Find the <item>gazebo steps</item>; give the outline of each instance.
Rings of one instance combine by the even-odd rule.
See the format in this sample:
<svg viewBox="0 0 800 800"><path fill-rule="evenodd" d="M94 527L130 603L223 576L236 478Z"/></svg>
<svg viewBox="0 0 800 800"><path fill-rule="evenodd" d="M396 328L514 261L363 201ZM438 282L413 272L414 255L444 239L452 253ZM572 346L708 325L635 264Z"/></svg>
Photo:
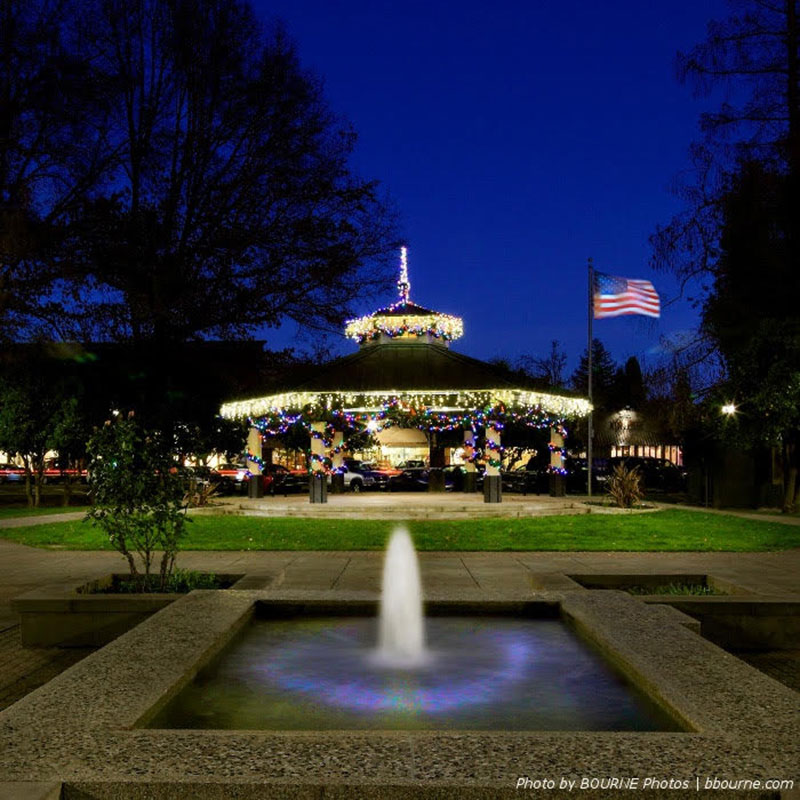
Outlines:
<svg viewBox="0 0 800 800"><path fill-rule="evenodd" d="M554 502L548 498L546 502L506 502L495 504L486 504L480 499L464 503L408 502L376 503L338 502L334 501L322 504L310 504L307 499L297 498L300 502L284 502L270 498L269 500L254 500L239 504L210 509L204 513L245 516L346 519L394 519L398 520L435 519L524 518L565 514L584 514L590 511L589 506L571 501Z"/></svg>

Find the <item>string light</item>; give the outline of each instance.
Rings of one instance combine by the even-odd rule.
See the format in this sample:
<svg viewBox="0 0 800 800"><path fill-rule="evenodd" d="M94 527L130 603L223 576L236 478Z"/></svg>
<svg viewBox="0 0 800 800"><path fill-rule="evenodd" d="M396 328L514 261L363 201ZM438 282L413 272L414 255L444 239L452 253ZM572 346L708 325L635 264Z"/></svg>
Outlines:
<svg viewBox="0 0 800 800"><path fill-rule="evenodd" d="M221 407L221 416L231 419L260 419L282 414L284 418L306 415L311 408L318 414L317 419L335 412L355 415L370 412L379 413L393 406L427 410L432 414L450 415L445 409L504 409L504 413L522 418L532 415L538 419L534 427L543 427L550 422L557 422L569 417L586 417L592 407L588 400L522 389L467 389L459 391L445 390L403 390L310 392L306 391L295 391L227 403ZM480 415L480 411L458 412L461 417Z"/></svg>
<svg viewBox="0 0 800 800"><path fill-rule="evenodd" d="M410 283L408 274L407 253L407 249L404 245L401 249L401 267L400 278L398 282L398 288L401 302L406 303L407 304L410 300Z"/></svg>
<svg viewBox="0 0 800 800"><path fill-rule="evenodd" d="M548 449L551 454L554 453L558 454L559 464L549 464L546 471L550 474L565 476L569 473L564 464L567 453L567 449L564 444L568 434L566 428L561 424L554 426L554 431L562 436L562 444L559 445L553 442L548 442Z"/></svg>
<svg viewBox="0 0 800 800"><path fill-rule="evenodd" d="M487 421L486 428L487 434L485 438L485 447L488 452L486 461L489 467L498 468L502 468L502 459L505 449L498 441L489 436L489 431L494 431L499 434L503 427L502 423L495 420Z"/></svg>

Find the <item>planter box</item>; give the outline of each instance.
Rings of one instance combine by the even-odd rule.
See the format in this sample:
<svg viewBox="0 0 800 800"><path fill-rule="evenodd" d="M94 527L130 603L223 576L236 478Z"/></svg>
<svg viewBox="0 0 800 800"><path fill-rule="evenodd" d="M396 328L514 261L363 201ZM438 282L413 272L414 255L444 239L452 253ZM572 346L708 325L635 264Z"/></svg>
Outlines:
<svg viewBox="0 0 800 800"><path fill-rule="evenodd" d="M111 594L93 594L89 592L113 583L116 579L128 577L116 573L77 587L73 584L54 584L38 588L12 600L11 609L19 614L22 645L29 647L100 647L115 639L152 615L185 595L177 593ZM233 588L245 579L244 575L218 574L218 578Z"/></svg>
<svg viewBox="0 0 800 800"><path fill-rule="evenodd" d="M800 645L800 602L792 598L756 596L752 592L729 581L712 575L680 573L662 574L571 574L565 577L588 589L622 589L631 585L655 587L672 583L690 583L710 586L724 594L704 596L687 594L637 594L636 598L644 603L669 606L698 621L701 635L725 649L735 650L796 650Z"/></svg>

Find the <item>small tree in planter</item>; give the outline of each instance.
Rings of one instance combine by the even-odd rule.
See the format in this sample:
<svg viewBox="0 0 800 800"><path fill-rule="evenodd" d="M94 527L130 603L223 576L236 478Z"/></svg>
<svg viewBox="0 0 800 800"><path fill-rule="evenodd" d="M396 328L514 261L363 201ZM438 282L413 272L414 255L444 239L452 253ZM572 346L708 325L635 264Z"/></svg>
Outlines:
<svg viewBox="0 0 800 800"><path fill-rule="evenodd" d="M168 442L160 432L143 429L131 414L126 418L117 418L95 431L88 443L89 463L89 480L93 503L86 518L104 530L113 546L127 559L132 580L140 591L164 591L174 567L177 553L187 522L183 500L186 488L184 472ZM153 574L157 550L162 552L157 575Z"/></svg>

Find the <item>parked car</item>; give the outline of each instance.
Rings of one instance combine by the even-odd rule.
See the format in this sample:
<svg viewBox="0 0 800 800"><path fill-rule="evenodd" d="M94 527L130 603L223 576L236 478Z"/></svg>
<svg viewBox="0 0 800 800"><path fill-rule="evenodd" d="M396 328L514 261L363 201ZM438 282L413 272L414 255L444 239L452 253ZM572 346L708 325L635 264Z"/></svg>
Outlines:
<svg viewBox="0 0 800 800"><path fill-rule="evenodd" d="M12 463L0 463L0 482L18 482L24 480L24 469Z"/></svg>
<svg viewBox="0 0 800 800"><path fill-rule="evenodd" d="M411 468L404 470L398 474L389 477L388 485L389 491L427 491L429 485L431 468ZM449 465L442 468L445 491L463 491L466 469L461 465ZM480 466L477 472L478 488L482 485L483 475Z"/></svg>
<svg viewBox="0 0 800 800"><path fill-rule="evenodd" d="M371 489L376 487L376 480L373 474L361 461L355 460L346 460L339 472L343 476L345 489L349 489L357 493L367 489ZM332 475L328 474L328 485L332 480Z"/></svg>
<svg viewBox="0 0 800 800"><path fill-rule="evenodd" d="M624 464L628 469L637 468L641 475L641 481L645 491L666 492L678 492L685 491L686 485L686 474L682 469L666 459L657 458L629 457L615 457L608 460L610 473L617 465Z"/></svg>
<svg viewBox="0 0 800 800"><path fill-rule="evenodd" d="M389 480L392 476L398 474L398 471L393 469L383 469L378 467L374 463L361 461L354 459L345 459L345 465L352 471L372 478L374 482L373 488L380 490L385 490L388 488Z"/></svg>
<svg viewBox="0 0 800 800"><path fill-rule="evenodd" d="M564 464L567 471L566 480L566 488L568 492L583 494L587 492L587 458L566 457ZM597 458L592 461L592 488L593 494L600 494L606 492L606 484L610 474L609 459Z"/></svg>
<svg viewBox="0 0 800 800"><path fill-rule="evenodd" d="M549 474L546 469L536 468L523 465L511 470L501 470L501 484L504 492L526 494L546 494L549 490Z"/></svg>
<svg viewBox="0 0 800 800"><path fill-rule="evenodd" d="M424 461L420 459L421 460L407 460L397 465L397 469L401 471L409 469L425 469L426 465Z"/></svg>
<svg viewBox="0 0 800 800"><path fill-rule="evenodd" d="M239 491L243 491L249 479L246 465L238 464L225 463L217 466L213 471L218 477L219 492L223 494L229 494Z"/></svg>
<svg viewBox="0 0 800 800"><path fill-rule="evenodd" d="M265 465L262 475L265 492L272 495L304 492L308 490L309 482L308 473L303 470L291 470L280 464Z"/></svg>
<svg viewBox="0 0 800 800"><path fill-rule="evenodd" d="M425 468L408 468L403 470L398 474L390 477L388 483L389 491L427 491L428 487L428 477L429 471Z"/></svg>

